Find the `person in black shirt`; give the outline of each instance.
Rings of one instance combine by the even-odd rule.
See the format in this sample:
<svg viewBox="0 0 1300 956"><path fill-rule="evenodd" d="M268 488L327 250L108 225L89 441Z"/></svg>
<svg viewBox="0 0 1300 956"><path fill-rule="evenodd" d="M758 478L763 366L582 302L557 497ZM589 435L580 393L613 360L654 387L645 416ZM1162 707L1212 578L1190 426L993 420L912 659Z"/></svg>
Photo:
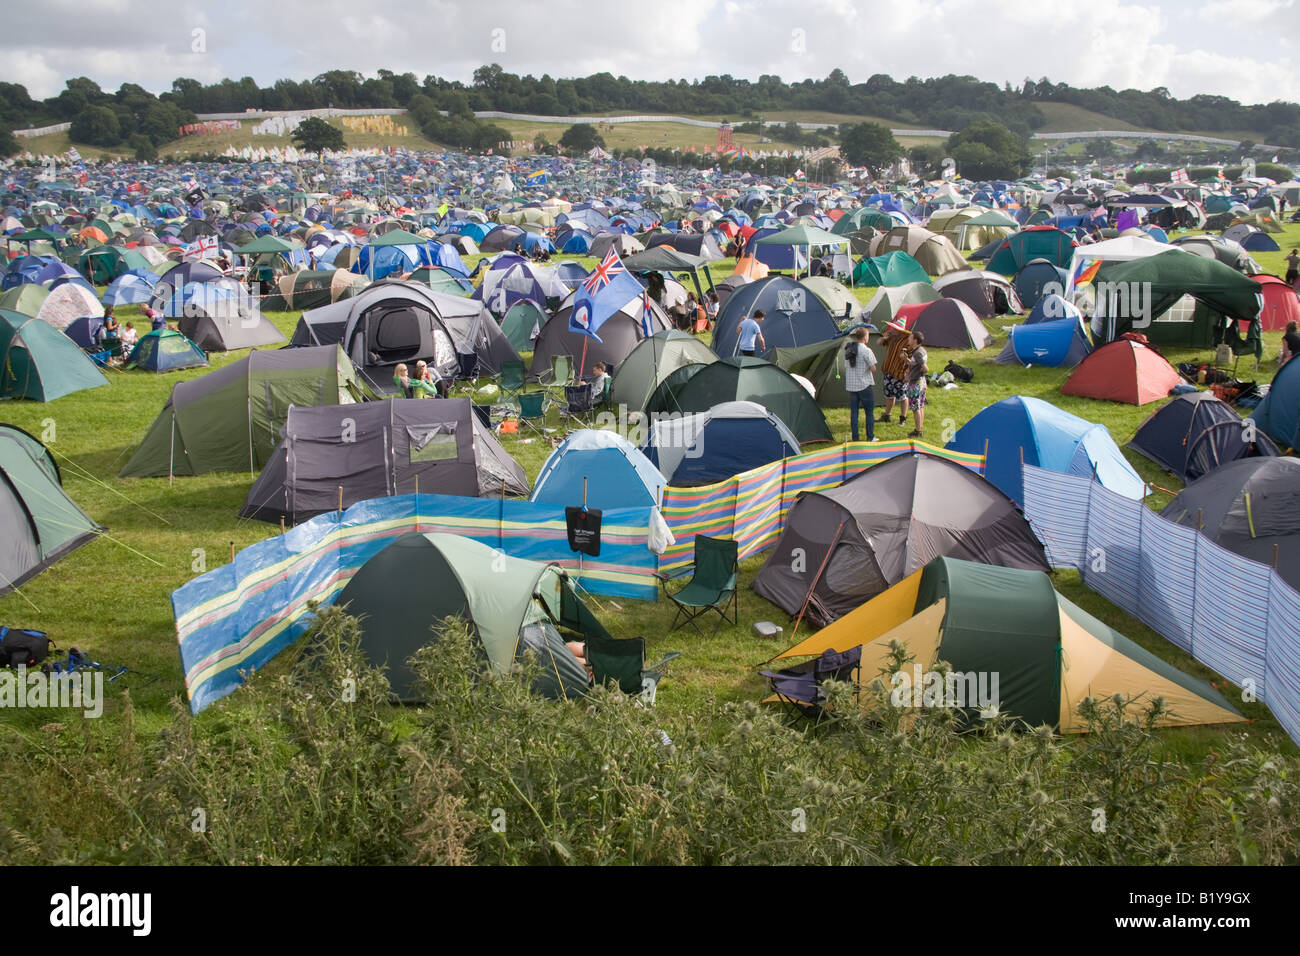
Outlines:
<svg viewBox="0 0 1300 956"><path fill-rule="evenodd" d="M1283 345L1280 358L1283 365L1300 353L1300 325L1294 320L1287 323L1283 339Z"/></svg>

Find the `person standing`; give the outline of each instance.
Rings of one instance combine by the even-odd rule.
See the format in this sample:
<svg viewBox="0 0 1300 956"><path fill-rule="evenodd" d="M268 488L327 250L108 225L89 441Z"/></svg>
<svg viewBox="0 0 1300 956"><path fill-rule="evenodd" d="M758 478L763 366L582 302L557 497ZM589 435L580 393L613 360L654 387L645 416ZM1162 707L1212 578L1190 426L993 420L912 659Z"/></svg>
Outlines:
<svg viewBox="0 0 1300 956"><path fill-rule="evenodd" d="M867 442L877 441L874 434L874 379L873 370L876 364L875 357L868 345L868 330L860 327L853 330L845 347L845 385L849 398L851 441L859 441L858 421L860 408L865 410Z"/></svg>
<svg viewBox="0 0 1300 956"><path fill-rule="evenodd" d="M1288 322L1283 338L1283 345L1279 358L1282 365L1295 358L1300 352L1300 324L1293 320Z"/></svg>
<svg viewBox="0 0 1300 956"><path fill-rule="evenodd" d="M1295 291L1300 291L1296 289L1297 279L1300 279L1300 250L1293 248L1288 256L1284 257L1287 264L1287 269L1284 281Z"/></svg>
<svg viewBox="0 0 1300 956"><path fill-rule="evenodd" d="M908 436L918 438L923 437L924 410L927 401L928 354L924 348L924 335L920 332L912 332L911 337L912 350L908 363L906 401L911 403L915 421L915 429Z"/></svg>
<svg viewBox="0 0 1300 956"><path fill-rule="evenodd" d="M756 348L766 352L766 344L761 329L761 324L765 317L765 312L757 309L752 316L748 316L741 322L738 330L739 336L739 351L742 356L755 357L757 353Z"/></svg>
<svg viewBox="0 0 1300 956"><path fill-rule="evenodd" d="M888 423L896 400L900 403L899 425L905 424L908 411L908 401L905 382L911 348L910 336L903 327L891 323L886 325L886 332L881 341L887 348L886 356L882 364L883 388L885 404L882 414L876 423Z"/></svg>

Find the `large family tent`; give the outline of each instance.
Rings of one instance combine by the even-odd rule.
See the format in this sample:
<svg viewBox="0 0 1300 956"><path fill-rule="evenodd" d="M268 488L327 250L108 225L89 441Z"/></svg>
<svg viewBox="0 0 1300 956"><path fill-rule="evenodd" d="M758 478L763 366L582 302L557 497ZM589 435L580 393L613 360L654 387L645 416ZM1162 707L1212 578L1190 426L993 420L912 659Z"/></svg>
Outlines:
<svg viewBox="0 0 1300 956"><path fill-rule="evenodd" d="M917 305L906 305L899 308L895 319L904 324L910 331L923 333L927 347L969 350L979 350L991 345L993 338L974 311L963 301L951 298L942 298L933 302Z"/></svg>
<svg viewBox="0 0 1300 956"><path fill-rule="evenodd" d="M58 467L48 449L37 439L16 426L0 424L0 536L5 541L0 550L0 595L10 592L72 551L93 539L101 529L64 492Z"/></svg>
<svg viewBox="0 0 1300 956"><path fill-rule="evenodd" d="M0 310L0 398L22 398L44 402L52 401L71 393L108 384L107 380L94 363L69 337L51 325L26 315Z"/></svg>
<svg viewBox="0 0 1300 956"><path fill-rule="evenodd" d="M1176 246L1158 242L1145 234L1118 237L1078 246L1073 249L1067 270L1068 278L1066 297L1072 300L1075 285L1093 263L1100 261L1103 269L1108 264L1128 262L1157 255L1167 254L1176 250Z"/></svg>
<svg viewBox="0 0 1300 956"><path fill-rule="evenodd" d="M1114 442L1105 426L1087 421L1034 397L1012 396L985 408L967 422L947 445L948 449L986 456L985 476L1020 507L1024 507L1023 465L1027 464L1062 473L1093 477L1106 488L1126 497L1141 500L1146 494L1145 484Z"/></svg>
<svg viewBox="0 0 1300 956"><path fill-rule="evenodd" d="M929 277L926 271L917 260L906 252L895 251L874 257L864 257L854 269L852 278L855 285L866 286L897 287L915 283L929 284Z"/></svg>
<svg viewBox="0 0 1300 956"><path fill-rule="evenodd" d="M515 558L468 538L446 533L404 533L360 567L334 602L360 621L360 648L369 664L385 669L394 698L403 703L420 703L418 678L408 661L418 650L438 640L438 627L449 618L463 619L495 674L505 677L531 653L540 665L532 690L549 698L566 699L583 696L590 683L586 670L566 647L559 626L593 641L610 637L578 598L560 566Z"/></svg>
<svg viewBox="0 0 1300 956"><path fill-rule="evenodd" d="M321 307L357 294L369 285L367 278L341 269L325 269L321 270L302 270L281 276L277 281L278 293L265 298L261 306L266 310L283 311L297 310L303 311Z"/></svg>
<svg viewBox="0 0 1300 956"><path fill-rule="evenodd" d="M1185 482L1191 482L1228 461L1251 457L1270 457L1279 455L1278 447L1260 430L1254 429L1229 405L1209 391L1180 394L1159 408L1140 426L1127 447L1150 459Z"/></svg>
<svg viewBox="0 0 1300 956"><path fill-rule="evenodd" d="M613 372L613 380L610 393L611 403L616 406L624 405L630 410L642 410L656 387L673 372L689 364L709 364L717 360L716 354L693 335L677 330L667 330L641 340Z"/></svg>
<svg viewBox="0 0 1300 956"><path fill-rule="evenodd" d="M181 332L164 328L150 331L141 337L129 355L127 366L147 371L165 372L208 366L208 360L204 352Z"/></svg>
<svg viewBox="0 0 1300 956"><path fill-rule="evenodd" d="M83 286L72 282L67 282L52 289L40 305L34 316L58 329L64 329L76 319L85 316L104 316L104 308L94 294Z"/></svg>
<svg viewBox="0 0 1300 956"><path fill-rule="evenodd" d="M474 414L469 399L395 399L382 402L290 408L286 415L282 438L246 498L239 516L295 524L325 512L365 500L415 492L473 497L529 494L526 473Z"/></svg>
<svg viewBox="0 0 1300 956"><path fill-rule="evenodd" d="M666 482L661 472L627 439L612 431L585 429L574 432L551 453L538 474L531 497L531 501L566 507L579 506L605 510L659 506Z"/></svg>
<svg viewBox="0 0 1300 956"><path fill-rule="evenodd" d="M1260 311L1261 327L1263 331L1283 331L1289 322L1294 321L1300 324L1300 299L1291 286L1276 276L1264 274L1257 274L1250 277L1260 285L1260 293L1262 297L1262 306Z"/></svg>
<svg viewBox="0 0 1300 956"><path fill-rule="evenodd" d="M686 365L669 376L654 390L644 409L650 413L703 413L717 404L736 401L753 401L774 413L802 443L833 440L824 415L812 396L791 374L771 363L755 357L733 357L706 364Z"/></svg>
<svg viewBox="0 0 1300 956"><path fill-rule="evenodd" d="M753 402L741 401L723 403L701 413L663 418L653 423L644 450L647 459L661 471L668 483L676 487L693 487L721 481L762 465L799 454L799 442L781 420L765 408Z"/></svg>
<svg viewBox="0 0 1300 956"><path fill-rule="evenodd" d="M848 406L849 398L845 383L845 349L848 339L842 336L822 342L800 347L777 349L772 361L781 368L810 382L814 387L817 404L823 408ZM869 347L872 351L878 367L885 359L885 350L879 345L879 336L869 339Z"/></svg>
<svg viewBox="0 0 1300 956"><path fill-rule="evenodd" d="M1300 361L1290 360L1276 374L1268 391L1259 405L1252 412L1249 417L1255 422L1257 427L1271 438L1280 446L1293 449L1300 448Z"/></svg>
<svg viewBox="0 0 1300 956"><path fill-rule="evenodd" d="M1007 344L994 361L1000 364L1015 364L1073 368L1079 364L1093 351L1086 326L1079 311L1060 297L1053 294L1041 300L1024 324L1012 327ZM1038 317L1056 313L1060 318Z"/></svg>
<svg viewBox="0 0 1300 956"><path fill-rule="evenodd" d="M504 361L518 361L519 357L497 323L478 300L439 293L419 284L387 279L371 285L357 295L302 314L290 343L295 347L340 344L361 376L375 391L386 394L396 390L392 371L399 362L411 365L420 360L426 361L444 377L455 377L460 371L461 355L474 355L481 374L496 374Z"/></svg>
<svg viewBox="0 0 1300 956"><path fill-rule="evenodd" d="M966 272L951 273L935 280L934 287L944 297L963 301L981 320L999 315L1018 314L1023 311L1023 307L1012 285L1004 278L994 273L971 270Z"/></svg>
<svg viewBox="0 0 1300 956"><path fill-rule="evenodd" d="M290 406L337 405L362 401L367 394L348 358L337 345L310 348L254 351L240 360L196 378L175 385L168 400L137 449L120 473L120 477L190 476L217 471L247 471L252 475L262 468L275 452Z"/></svg>
<svg viewBox="0 0 1300 956"><path fill-rule="evenodd" d="M949 272L970 269L969 265L949 240L920 226L904 225L894 227L884 234L873 239L870 246L870 253L873 258L895 251L905 251L921 265L928 275L940 276Z"/></svg>
<svg viewBox="0 0 1300 956"><path fill-rule="evenodd" d="M1168 362L1154 350L1141 343L1125 337L1100 347L1085 358L1061 387L1062 394L1141 405L1164 398L1183 380Z"/></svg>
<svg viewBox="0 0 1300 956"><path fill-rule="evenodd" d="M806 288L788 277L772 276L742 286L730 296L717 315L711 345L716 354L725 358L738 354L740 342L739 328L743 320L759 309L767 313L760 326L766 349L762 356L770 355L776 348L804 345L834 337L839 331L835 318L821 301Z"/></svg>
<svg viewBox="0 0 1300 956"><path fill-rule="evenodd" d="M914 282L898 287L880 287L864 308L865 318L878 328L891 321L903 305L916 305L939 300L941 296L928 281L922 282Z"/></svg>
<svg viewBox="0 0 1300 956"><path fill-rule="evenodd" d="M534 345L529 374L534 381L550 372L552 357L566 354L573 359L572 367L579 378L587 378L595 364L604 363L607 369L613 369L629 355L637 344L647 337L642 294L636 295L605 321L597 331L598 338L569 329L575 296L570 294L543 327ZM671 326L665 313L656 302L650 301L649 335L668 330Z"/></svg>
<svg viewBox="0 0 1300 956"><path fill-rule="evenodd" d="M1254 561L1275 567L1281 577L1294 589L1300 589L1300 512L1296 509L1300 496L1300 459L1288 457L1262 457L1229 462L1191 483L1161 511L1161 515L1177 523L1200 529L1221 547Z"/></svg>
<svg viewBox="0 0 1300 956"><path fill-rule="evenodd" d="M778 655L775 661L860 649L858 680L867 685L891 664L893 642L902 643L913 660L893 689L905 688L904 704L937 702L912 683L917 667L923 676L935 670L940 660L950 665L954 680L942 682L944 705L962 707L972 722L981 710L1012 717L1028 728L1047 725L1059 733L1088 732L1089 726L1078 710L1083 699L1106 700L1119 694L1145 709L1159 697L1166 705L1156 726L1182 726L1236 722L1245 720L1211 685L1183 673L1055 592L1049 577L1040 571L993 566L940 556L868 602ZM977 698L991 695L996 685L997 700Z"/></svg>
<svg viewBox="0 0 1300 956"><path fill-rule="evenodd" d="M963 466L943 458L919 452L890 458L824 492L801 494L789 512L780 539L752 585L755 591L793 615L806 605L811 620L823 625L839 618L939 556L946 555L1009 567L1050 571L1042 545L1014 503L994 485Z"/></svg>

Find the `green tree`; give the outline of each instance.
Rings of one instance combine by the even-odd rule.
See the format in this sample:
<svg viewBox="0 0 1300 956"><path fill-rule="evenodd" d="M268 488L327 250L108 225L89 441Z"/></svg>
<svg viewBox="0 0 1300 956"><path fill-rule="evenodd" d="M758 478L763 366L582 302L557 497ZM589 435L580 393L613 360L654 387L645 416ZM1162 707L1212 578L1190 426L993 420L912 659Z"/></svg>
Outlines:
<svg viewBox="0 0 1300 956"><path fill-rule="evenodd" d="M877 123L860 123L842 127L840 135L840 150L846 161L853 166L878 167L888 166L904 155L904 151L889 129Z"/></svg>
<svg viewBox="0 0 1300 956"><path fill-rule="evenodd" d="M560 147L569 152L586 152L596 146L604 147L604 141L592 124L580 123L571 126L565 130L559 141Z"/></svg>
<svg viewBox="0 0 1300 956"><path fill-rule="evenodd" d="M342 130L317 117L308 117L300 122L291 137L296 146L307 152L321 152L325 150L339 151L347 148Z"/></svg>
<svg viewBox="0 0 1300 956"><path fill-rule="evenodd" d="M956 161L959 174L969 179L1017 178L1025 174L1030 167L1032 160L1025 140L999 123L983 120L972 123L964 129L951 135L947 142L948 155Z"/></svg>
<svg viewBox="0 0 1300 956"><path fill-rule="evenodd" d="M116 114L113 110L103 106L89 105L72 120L69 134L72 142L100 146L114 146L120 143L122 138L120 123Z"/></svg>
<svg viewBox="0 0 1300 956"><path fill-rule="evenodd" d="M158 151L150 137L142 133L134 133L127 140L127 147L132 150L136 161L149 162L158 159Z"/></svg>
<svg viewBox="0 0 1300 956"><path fill-rule="evenodd" d="M12 132L6 124L0 123L0 157L7 157L16 154L20 149L17 137Z"/></svg>

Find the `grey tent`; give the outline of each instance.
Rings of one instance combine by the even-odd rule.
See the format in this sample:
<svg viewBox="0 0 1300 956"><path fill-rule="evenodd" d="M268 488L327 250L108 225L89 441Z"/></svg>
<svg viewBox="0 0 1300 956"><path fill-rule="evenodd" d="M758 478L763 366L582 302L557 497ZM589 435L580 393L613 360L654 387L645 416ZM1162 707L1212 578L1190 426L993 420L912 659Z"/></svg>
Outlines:
<svg viewBox="0 0 1300 956"><path fill-rule="evenodd" d="M971 270L947 274L935 280L933 286L943 297L956 299L970 307L979 318L985 319L1000 315L1019 314L1025 310L1010 282L1006 278L995 273Z"/></svg>
<svg viewBox="0 0 1300 956"><path fill-rule="evenodd" d="M927 302L936 301L942 297L930 283L914 282L900 286L890 287L880 287L876 293L863 310L869 321L878 328L893 320L900 307L904 305L922 304Z"/></svg>
<svg viewBox="0 0 1300 956"><path fill-rule="evenodd" d="M394 393L393 370L397 364L425 360L446 378L459 375L462 355L475 355L480 374L496 374L504 361L518 361L520 357L480 301L437 292L424 285L398 280L381 280L354 297L302 314L290 345L297 346L340 344L364 380L379 394Z"/></svg>
<svg viewBox="0 0 1300 956"><path fill-rule="evenodd" d="M120 477L149 477L202 474L206 472L247 470L254 474L268 461L277 444L290 406L346 404L363 400L369 394L358 379L351 362L337 345L306 348L254 351L245 358L191 380L176 384L167 402L140 445L120 473Z"/></svg>
<svg viewBox="0 0 1300 956"><path fill-rule="evenodd" d="M991 483L965 467L938 456L918 453L897 456L862 472L827 492L801 494L788 514L783 532L752 586L756 592L794 615L807 603L810 620L821 626L836 620L941 555L1006 567L1050 571L1043 547L1014 503Z"/></svg>
<svg viewBox="0 0 1300 956"><path fill-rule="evenodd" d="M1300 497L1300 459L1285 457L1258 457L1235 460L1222 465L1189 485L1162 510L1161 516L1180 524L1199 528L1221 547L1247 558L1276 568L1280 576L1293 588L1300 589L1300 510L1295 506Z"/></svg>
<svg viewBox="0 0 1300 956"><path fill-rule="evenodd" d="M258 309L237 311L218 308L193 310L188 309L177 319L177 329L206 352L222 352L285 343L285 336Z"/></svg>
<svg viewBox="0 0 1300 956"><path fill-rule="evenodd" d="M544 326L534 345L533 357L529 374L535 381L550 370L552 356L571 355L576 374L580 377L588 377L595 363L602 362L611 370L622 362L645 336L643 329L643 298L638 294L601 325L597 333L599 338L569 330L569 320L573 310L574 295L570 294ZM666 315L656 302L650 301L652 333L669 330L670 326Z"/></svg>
<svg viewBox="0 0 1300 956"><path fill-rule="evenodd" d="M74 550L93 539L102 529L63 492L59 469L48 449L36 438L16 426L0 424L0 536L5 542L0 549L0 595L8 593Z"/></svg>
<svg viewBox="0 0 1300 956"><path fill-rule="evenodd" d="M840 328L824 303L806 287L785 276L771 276L745 285L733 292L718 312L711 346L719 356L726 357L739 353L739 327L742 321L760 309L767 314L760 327L767 350L761 357L770 357L776 348L797 346L823 341L838 334Z"/></svg>
<svg viewBox="0 0 1300 956"><path fill-rule="evenodd" d="M588 255L602 260L613 247L622 258L642 251L645 247L640 241L633 236L622 233L603 233L594 237L588 251Z"/></svg>
<svg viewBox="0 0 1300 956"><path fill-rule="evenodd" d="M816 389L816 402L822 407L849 407L848 393L844 383L846 337L839 337L799 347L776 349L774 363L783 369L810 381ZM887 351L880 345L879 335L874 333L869 338L869 347L875 356L877 369L881 367ZM878 385L882 384L878 372L873 374Z"/></svg>
<svg viewBox="0 0 1300 956"><path fill-rule="evenodd" d="M690 334L677 330L661 331L640 341L614 371L611 389L611 402L615 405L625 405L630 410L643 410L654 389L675 370L692 363L707 364L717 360L717 356L703 343Z"/></svg>
<svg viewBox="0 0 1300 956"><path fill-rule="evenodd" d="M356 405L289 408L282 438L245 500L239 516L274 522L283 518L291 525L339 507L341 488L343 508L363 500L417 492L471 497L528 494L530 488L523 468L502 448L474 414L469 399L398 399Z"/></svg>

